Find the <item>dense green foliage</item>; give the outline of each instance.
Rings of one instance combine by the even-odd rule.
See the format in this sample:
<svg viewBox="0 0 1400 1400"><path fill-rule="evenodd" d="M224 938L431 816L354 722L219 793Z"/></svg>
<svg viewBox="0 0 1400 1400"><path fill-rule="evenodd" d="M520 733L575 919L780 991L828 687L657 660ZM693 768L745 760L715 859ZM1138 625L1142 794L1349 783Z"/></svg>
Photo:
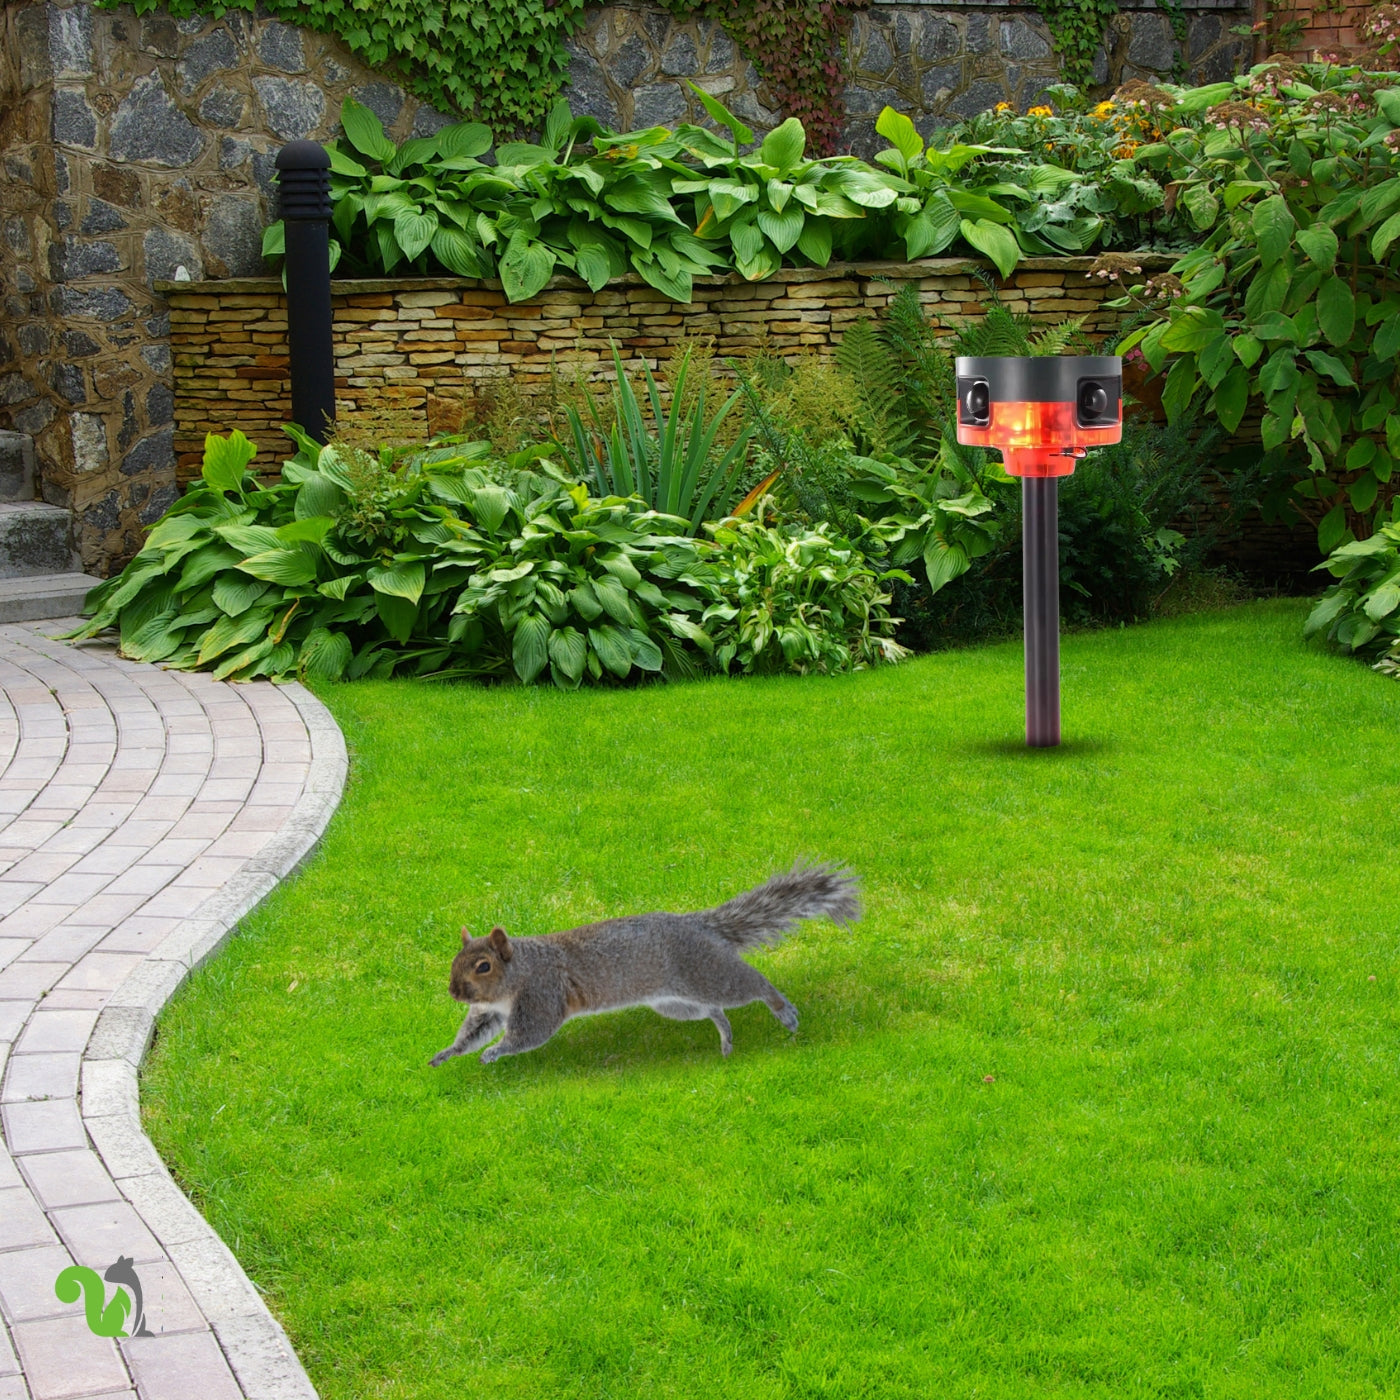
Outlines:
<svg viewBox="0 0 1400 1400"><path fill-rule="evenodd" d="M757 281L786 265L826 266L831 260L870 257L916 258L958 249L987 255L1008 276L1023 254L1078 252L1093 247L1119 226L1097 212L1132 196L1141 210L1162 205L1161 190L1111 171L1110 194L1098 195L1086 176L1014 150L954 141L944 149L927 147L909 119L887 108L875 125L891 144L872 166L853 157L811 158L803 123L791 117L745 153L755 134L711 96L695 90L721 131L689 124L618 134L560 104L551 112L538 143L493 144L488 127L464 122L396 147L369 110L347 98L342 109L343 140L330 143L336 256L343 270L360 275L444 271L464 276L499 276L510 300L530 298L557 272L572 272L595 289L630 270L677 301L689 301L693 276L733 271ZM263 252L276 257L284 246L280 221L267 229Z"/></svg>
<svg viewBox="0 0 1400 1400"><path fill-rule="evenodd" d="M379 682L320 688L351 744L353 781L318 851L166 1009L141 1081L145 1124L173 1170L264 1292L325 1400L619 1400L636 1395L681 1400L1148 1400L1359 1400L1394 1393L1400 1365L1395 1175L1400 958L1384 912L1400 901L1390 789L1400 781L1400 690L1300 643L1304 605L1290 601L1063 639L1065 748L1024 750L1020 645L951 652L853 676L576 693ZM852 931L814 923L754 960L798 1005L802 1030L793 1038L760 1006L734 1012L735 1054L723 1061L711 1025L666 1021L645 1009L577 1020L529 1056L427 1068L461 1017L445 985L459 926L527 935L648 909L705 909L801 855L846 861L863 878L867 915Z"/></svg>
<svg viewBox="0 0 1400 1400"><path fill-rule="evenodd" d="M1395 504L1388 519L1380 518L1376 531L1367 538L1338 546L1320 568L1327 568L1338 580L1321 598L1306 622L1307 635L1325 634L1327 640L1340 648L1378 658L1377 669L1400 676L1400 503Z"/></svg>
<svg viewBox="0 0 1400 1400"><path fill-rule="evenodd" d="M906 567L923 554L930 587L893 584L902 643L921 649L1008 632L1019 626L1021 603L1020 487L992 453L956 443L953 356L1056 354L1088 350L1077 319L1041 327L993 299L984 320L956 328L934 325L911 286L894 297L877 321L853 324L830 367L760 365L751 377L764 394L755 409L758 458L753 474L779 467L771 488L779 500L811 520L831 520L876 558L887 551L895 567ZM1130 418L1121 444L1093 450L1060 487L1061 613L1076 624L1149 617L1159 596L1182 571L1198 572L1222 525L1208 489L1217 478L1221 432L1183 421L1168 427ZM1174 527L1192 521L1190 539Z"/></svg>
<svg viewBox="0 0 1400 1400"><path fill-rule="evenodd" d="M704 542L687 537L688 521L656 511L638 496L593 498L535 449L500 462L485 443L460 443L373 455L333 443L320 448L293 430L301 449L269 486L246 471L257 449L239 433L208 439L202 476L152 529L143 548L122 573L91 591L81 637L117 629L123 655L185 669L210 668L217 678L334 679L400 674L553 680L560 687L660 673L691 676L704 667L802 671L896 659L882 575L832 533L739 526Z"/></svg>
<svg viewBox="0 0 1400 1400"><path fill-rule="evenodd" d="M1174 280L1156 289L1135 283L1127 299L1152 314L1119 348L1138 343L1154 369L1171 362L1162 401L1173 417L1199 402L1230 433L1252 412L1261 412L1265 468L1293 509L1317 524L1322 552L1367 533L1400 484L1394 477L1400 446L1400 93L1392 76L1278 63L1214 89L1201 89L1177 106L1201 115L1138 150L1134 159L1171 185L1201 235L1201 247L1176 263Z"/></svg>

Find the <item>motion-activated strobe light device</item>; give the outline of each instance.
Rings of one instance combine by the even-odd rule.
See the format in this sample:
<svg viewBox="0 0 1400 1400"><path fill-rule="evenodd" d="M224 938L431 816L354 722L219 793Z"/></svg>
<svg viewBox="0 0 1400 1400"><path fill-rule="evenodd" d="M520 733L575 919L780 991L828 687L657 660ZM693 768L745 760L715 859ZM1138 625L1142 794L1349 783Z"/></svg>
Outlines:
<svg viewBox="0 0 1400 1400"><path fill-rule="evenodd" d="M1023 520L1023 580L1026 692L1026 743L1032 747L1051 747L1060 744L1058 479L1072 474L1076 460L1091 448L1122 440L1121 359L1115 356L1045 357L957 357L958 442L1001 450L1007 473L1022 480Z"/></svg>

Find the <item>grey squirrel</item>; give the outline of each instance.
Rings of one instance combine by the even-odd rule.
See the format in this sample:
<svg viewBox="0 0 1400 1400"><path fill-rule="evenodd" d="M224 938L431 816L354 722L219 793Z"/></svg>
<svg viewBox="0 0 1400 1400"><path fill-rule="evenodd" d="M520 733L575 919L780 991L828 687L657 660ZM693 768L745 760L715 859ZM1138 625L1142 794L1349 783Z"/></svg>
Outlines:
<svg viewBox="0 0 1400 1400"><path fill-rule="evenodd" d="M861 915L854 876L828 865L816 865L781 874L711 910L685 914L655 913L613 919L549 935L511 938L498 926L482 939L462 930L462 947L453 960L449 982L451 997L471 1007L452 1044L431 1058L432 1067L484 1047L483 1064L544 1045L568 1018L645 1004L671 1020L711 1020L719 1030L721 1054L730 1055L733 1035L724 1010L762 1000L789 1031L797 1031L797 1011L783 994L738 955L740 950L777 942L800 921L825 915L847 924Z"/></svg>

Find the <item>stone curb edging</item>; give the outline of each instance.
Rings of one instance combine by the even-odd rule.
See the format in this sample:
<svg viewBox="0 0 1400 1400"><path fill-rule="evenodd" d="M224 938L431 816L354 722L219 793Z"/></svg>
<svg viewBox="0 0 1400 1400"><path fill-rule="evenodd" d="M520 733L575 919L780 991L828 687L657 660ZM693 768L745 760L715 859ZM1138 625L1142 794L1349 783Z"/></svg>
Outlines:
<svg viewBox="0 0 1400 1400"><path fill-rule="evenodd" d="M349 767L343 734L321 702L298 683L281 688L296 707L311 739L310 770L290 819L274 837L118 986L100 1015L82 1057L81 1112L83 1125L116 1185L166 1251L213 1330L244 1394L257 1400L318 1400L316 1391L280 1325L229 1248L180 1190L141 1126L137 1074L153 1036L156 1017L192 971L219 950L246 916L313 851L340 801Z"/></svg>

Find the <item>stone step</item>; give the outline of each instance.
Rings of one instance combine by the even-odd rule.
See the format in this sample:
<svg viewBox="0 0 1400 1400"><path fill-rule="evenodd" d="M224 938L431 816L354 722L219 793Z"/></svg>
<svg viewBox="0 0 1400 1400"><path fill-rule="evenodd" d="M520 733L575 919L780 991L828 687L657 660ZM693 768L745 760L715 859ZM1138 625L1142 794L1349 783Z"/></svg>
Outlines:
<svg viewBox="0 0 1400 1400"><path fill-rule="evenodd" d="M102 581L77 572L63 572L37 576L0 578L0 624L59 618L76 618L80 615L87 592Z"/></svg>
<svg viewBox="0 0 1400 1400"><path fill-rule="evenodd" d="M8 430L0 432L0 502L33 502L35 494L34 484L35 466L33 441L29 435Z"/></svg>
<svg viewBox="0 0 1400 1400"><path fill-rule="evenodd" d="M76 563L71 546L71 517L67 510L40 502L0 502L0 579L71 573Z"/></svg>

